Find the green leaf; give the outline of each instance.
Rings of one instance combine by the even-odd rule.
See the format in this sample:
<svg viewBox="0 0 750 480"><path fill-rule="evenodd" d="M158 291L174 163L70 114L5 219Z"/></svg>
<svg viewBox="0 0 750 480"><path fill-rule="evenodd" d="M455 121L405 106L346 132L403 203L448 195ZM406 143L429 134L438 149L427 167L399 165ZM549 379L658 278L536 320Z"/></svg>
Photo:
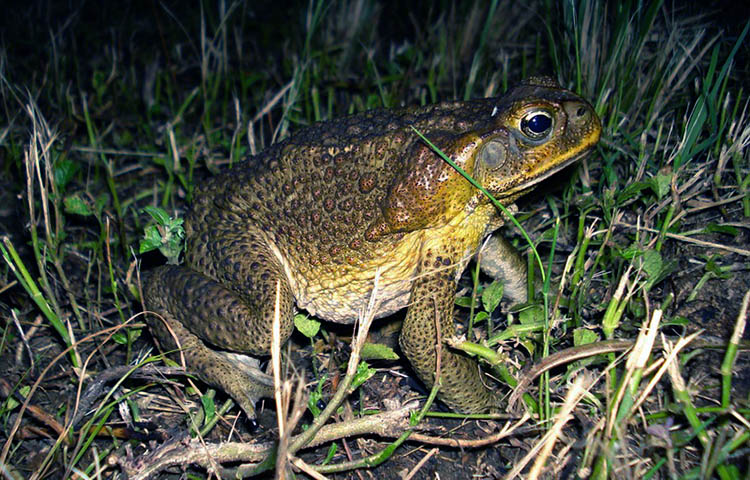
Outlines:
<svg viewBox="0 0 750 480"><path fill-rule="evenodd" d="M323 397L322 389L328 377L328 376L324 374L318 380L315 388L310 394L308 398L308 408L313 415L315 417L319 416L322 411L320 407L319 408L320 401ZM307 428L307 426L303 426L303 430Z"/></svg>
<svg viewBox="0 0 750 480"><path fill-rule="evenodd" d="M574 346L578 346L593 343L599 340L599 336L593 331L589 329L580 327L582 328L576 328L573 333Z"/></svg>
<svg viewBox="0 0 750 480"><path fill-rule="evenodd" d="M136 340L140 337L144 329L140 328L129 328L127 329L129 340L130 338L131 343Z"/></svg>
<svg viewBox="0 0 750 480"><path fill-rule="evenodd" d="M3 413L11 411L17 407L21 404L14 396L10 395L6 398L4 406L0 403L0 407L1 406L5 407L0 409L0 413L5 414ZM18 389L18 391L22 397L27 398L31 388L28 384Z"/></svg>
<svg viewBox="0 0 750 480"><path fill-rule="evenodd" d="M544 324L544 311L541 305L536 305L523 309L518 316L520 325L525 325Z"/></svg>
<svg viewBox="0 0 750 480"><path fill-rule="evenodd" d="M316 336L319 331L321 323L319 320L312 318L307 315L303 314L296 314L294 318L294 324L298 331L300 331L302 334L311 339Z"/></svg>
<svg viewBox="0 0 750 480"><path fill-rule="evenodd" d="M183 368L182 367L182 365L164 355L160 355L159 358L164 362L166 366L171 367Z"/></svg>
<svg viewBox="0 0 750 480"><path fill-rule="evenodd" d="M156 226L152 225L145 228L144 231L144 236L139 245L139 253L143 253L157 249L162 246L162 238L160 232Z"/></svg>
<svg viewBox="0 0 750 480"><path fill-rule="evenodd" d="M738 229L732 226L724 225L719 225L715 223L710 223L705 226L702 232L705 233L720 233L727 234L733 236L737 236L739 233Z"/></svg>
<svg viewBox="0 0 750 480"><path fill-rule="evenodd" d="M651 187L650 183L646 181L642 181L640 182L635 182L626 186L617 196L617 203L620 204L631 198L636 196L643 190L647 189Z"/></svg>
<svg viewBox="0 0 750 480"><path fill-rule="evenodd" d="M720 266L716 261L718 257L716 256L712 256L707 259L705 267L706 272L709 272L714 275L718 278L725 279L731 276L730 272L726 269Z"/></svg>
<svg viewBox="0 0 750 480"><path fill-rule="evenodd" d="M503 297L503 281L495 280L482 291L482 302L485 312L492 313L496 309Z"/></svg>
<svg viewBox="0 0 750 480"><path fill-rule="evenodd" d="M164 226L170 224L170 217L168 213L163 209L159 207L151 206L147 206L143 208L143 211L150 215L158 224Z"/></svg>
<svg viewBox="0 0 750 480"><path fill-rule="evenodd" d="M653 278L657 276L660 272L663 264L661 255L658 251L651 249L644 251L641 258L642 262L642 268L649 278Z"/></svg>
<svg viewBox="0 0 750 480"><path fill-rule="evenodd" d="M599 336L593 331L582 327L580 328L576 328L573 333L574 343L575 346L579 346L593 343L600 340ZM594 357L589 357L570 364L566 367L569 372L578 369L583 366L588 365L594 362Z"/></svg>
<svg viewBox="0 0 750 480"><path fill-rule="evenodd" d="M625 260L632 260L642 253L640 249L638 249L636 244L634 244L620 251L619 253Z"/></svg>
<svg viewBox="0 0 750 480"><path fill-rule="evenodd" d="M322 461L322 465L325 465L333 459L338 450L337 443L332 443L329 448L326 456L323 462Z"/></svg>
<svg viewBox="0 0 750 480"><path fill-rule="evenodd" d="M127 345L128 341L128 338L126 334L122 331L117 331L119 332L115 332L112 336L112 340L121 345Z"/></svg>
<svg viewBox="0 0 750 480"><path fill-rule="evenodd" d="M78 163L67 159L61 159L56 161L54 167L54 180L56 185L60 191L63 191L67 185L77 172L80 167Z"/></svg>
<svg viewBox="0 0 750 480"><path fill-rule="evenodd" d="M468 296L465 296L461 297L457 297L455 300L455 304L462 307L469 308L471 307L472 299L472 298Z"/></svg>
<svg viewBox="0 0 750 480"><path fill-rule="evenodd" d="M357 371L352 382L351 387L352 391L359 387L366 381L370 378L376 374L376 370L369 367L366 361L361 361L357 368Z"/></svg>
<svg viewBox="0 0 750 480"><path fill-rule="evenodd" d="M677 315L679 316L669 317L665 318L661 323L661 327L687 327L692 324L691 320L686 317Z"/></svg>
<svg viewBox="0 0 750 480"><path fill-rule="evenodd" d="M216 413L215 403L213 397L208 394L201 396L201 403L204 411L205 417L204 424L208 423L215 417Z"/></svg>
<svg viewBox="0 0 750 480"><path fill-rule="evenodd" d="M138 328L125 328L113 334L112 339L117 343L121 345L126 345L138 339L142 332L142 329Z"/></svg>
<svg viewBox="0 0 750 480"><path fill-rule="evenodd" d="M643 271L648 275L648 279L644 287L648 290L655 285L660 282L676 268L677 262L673 260L666 262L663 261L659 252L655 250L646 250L641 257Z"/></svg>
<svg viewBox="0 0 750 480"><path fill-rule="evenodd" d="M8 396L5 401L4 405L0 404L0 407L4 407L0 409L0 414L4 414L3 415L7 412L11 411L20 405L20 402L16 400L13 396Z"/></svg>
<svg viewBox="0 0 750 480"><path fill-rule="evenodd" d="M139 252L142 253L158 248L162 254L166 257L169 264L176 264L181 250L185 233L183 225L184 221L182 218L175 218L169 217L163 209L157 207L149 206L144 208L144 211L150 215L159 225L149 225L144 230L144 237L141 241L139 247Z"/></svg>
<svg viewBox="0 0 750 480"><path fill-rule="evenodd" d="M371 343L367 342L362 346L361 355L362 359L367 360L398 360L399 358L395 351L386 345L377 343Z"/></svg>
<svg viewBox="0 0 750 480"><path fill-rule="evenodd" d="M477 324L485 320L489 317L489 313L485 311L480 311L475 315L473 324Z"/></svg>
<svg viewBox="0 0 750 480"><path fill-rule="evenodd" d="M313 416L313 417L317 418L322 411L318 406L319 401L321 400L322 396L320 389L316 389L311 392L308 399L308 408Z"/></svg>
<svg viewBox="0 0 750 480"><path fill-rule="evenodd" d="M104 208L110 204L110 197L108 193L104 192L97 197L96 196L95 203L95 208L98 214L101 214Z"/></svg>
<svg viewBox="0 0 750 480"><path fill-rule="evenodd" d="M75 194L64 197L64 208L66 213L84 216L90 216L94 214L88 203L82 198L78 194Z"/></svg>
<svg viewBox="0 0 750 480"><path fill-rule="evenodd" d="M672 175L658 174L657 175L649 179L649 185L652 191L656 194L659 199L661 199L669 193L671 186L672 179Z"/></svg>

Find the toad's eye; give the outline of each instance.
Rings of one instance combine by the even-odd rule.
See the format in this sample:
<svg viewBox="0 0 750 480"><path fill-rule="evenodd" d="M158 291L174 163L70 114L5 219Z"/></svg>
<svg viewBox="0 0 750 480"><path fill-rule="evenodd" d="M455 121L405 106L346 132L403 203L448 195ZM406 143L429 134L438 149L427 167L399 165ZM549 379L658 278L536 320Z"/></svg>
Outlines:
<svg viewBox="0 0 750 480"><path fill-rule="evenodd" d="M521 120L520 127L523 134L532 140L540 140L547 136L551 132L553 124L552 116L546 111L542 110L536 110L526 114Z"/></svg>

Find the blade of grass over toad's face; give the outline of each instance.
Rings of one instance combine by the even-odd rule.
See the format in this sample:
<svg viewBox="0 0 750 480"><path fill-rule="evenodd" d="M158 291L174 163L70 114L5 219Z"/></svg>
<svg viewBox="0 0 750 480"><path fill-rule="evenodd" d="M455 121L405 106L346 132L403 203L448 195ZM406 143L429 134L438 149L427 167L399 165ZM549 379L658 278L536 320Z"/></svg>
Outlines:
<svg viewBox="0 0 750 480"><path fill-rule="evenodd" d="M536 252L534 244L528 235L509 210L503 205L489 192L470 175L459 166L420 132L412 127L416 134L447 163L469 181L473 186L479 190L508 218L521 232L531 248L543 274L544 274L544 269L539 256Z"/></svg>

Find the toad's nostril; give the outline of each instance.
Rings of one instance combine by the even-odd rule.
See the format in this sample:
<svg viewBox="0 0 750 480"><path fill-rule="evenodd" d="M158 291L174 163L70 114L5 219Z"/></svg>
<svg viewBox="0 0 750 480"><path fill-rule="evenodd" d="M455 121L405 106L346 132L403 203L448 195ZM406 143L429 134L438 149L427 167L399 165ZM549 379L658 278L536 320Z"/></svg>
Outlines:
<svg viewBox="0 0 750 480"><path fill-rule="evenodd" d="M580 121L586 121L586 120L590 114L590 108L584 102L580 101L573 100L569 100L564 102L563 107L566 114L569 120Z"/></svg>

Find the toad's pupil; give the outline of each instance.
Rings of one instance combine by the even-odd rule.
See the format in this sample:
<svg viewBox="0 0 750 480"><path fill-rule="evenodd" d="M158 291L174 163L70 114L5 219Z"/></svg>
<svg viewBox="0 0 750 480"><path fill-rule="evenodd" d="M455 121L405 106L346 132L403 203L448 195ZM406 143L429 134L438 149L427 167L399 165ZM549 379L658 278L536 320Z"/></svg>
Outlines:
<svg viewBox="0 0 750 480"><path fill-rule="evenodd" d="M549 129L551 125L551 119L548 115L538 114L525 121L529 130L534 133L539 134L543 133Z"/></svg>

